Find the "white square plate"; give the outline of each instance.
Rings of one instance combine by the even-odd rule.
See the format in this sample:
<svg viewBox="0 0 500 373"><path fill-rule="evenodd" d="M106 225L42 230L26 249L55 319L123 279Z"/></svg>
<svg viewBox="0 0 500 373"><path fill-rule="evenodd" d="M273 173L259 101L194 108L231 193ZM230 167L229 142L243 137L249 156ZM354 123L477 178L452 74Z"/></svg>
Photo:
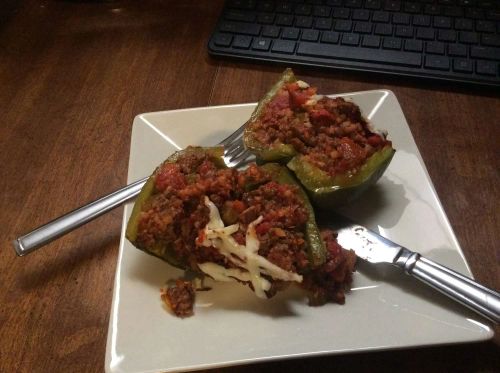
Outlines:
<svg viewBox="0 0 500 373"><path fill-rule="evenodd" d="M330 304L320 307L308 307L305 296L298 290L290 289L267 301L260 300L246 287L232 283L216 284L211 291L198 293L193 317L182 319L172 316L162 305L159 290L167 280L178 276L182 273L165 263L134 248L124 237L125 227L133 204L125 206L122 234L108 335L105 368L110 372L179 371L214 367L285 358L485 340L493 336L491 328L478 317L435 292L387 266L376 266L361 263L355 275L352 290L347 296L345 305ZM343 212L360 223L401 244L468 276L470 271L436 194L396 97L390 91L377 90L342 95L359 105L364 115L379 129L386 129L397 151L387 171L375 187ZM189 145L214 145L247 120L255 105L245 104L150 113L137 116L134 120L128 174L128 183L147 175L173 152Z"/></svg>

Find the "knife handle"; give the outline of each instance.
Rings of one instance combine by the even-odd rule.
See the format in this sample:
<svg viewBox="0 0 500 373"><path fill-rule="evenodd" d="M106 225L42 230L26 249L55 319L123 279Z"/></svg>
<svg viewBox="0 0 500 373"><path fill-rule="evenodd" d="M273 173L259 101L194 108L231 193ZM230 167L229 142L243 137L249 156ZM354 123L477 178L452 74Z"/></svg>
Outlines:
<svg viewBox="0 0 500 373"><path fill-rule="evenodd" d="M416 278L485 317L497 323L500 323L500 293L481 285L469 278L407 249L403 249L401 254L394 264L403 269L408 274Z"/></svg>

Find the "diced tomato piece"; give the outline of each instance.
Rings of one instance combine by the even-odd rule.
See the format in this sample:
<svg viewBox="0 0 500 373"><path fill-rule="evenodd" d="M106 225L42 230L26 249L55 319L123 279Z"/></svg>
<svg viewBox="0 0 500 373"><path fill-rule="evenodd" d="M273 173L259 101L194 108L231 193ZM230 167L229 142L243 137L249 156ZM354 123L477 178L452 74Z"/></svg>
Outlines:
<svg viewBox="0 0 500 373"><path fill-rule="evenodd" d="M378 135L374 134L370 136L367 139L368 144L369 144L374 147L377 147L383 143L384 141L382 137Z"/></svg>
<svg viewBox="0 0 500 373"><path fill-rule="evenodd" d="M243 245L245 244L245 237L242 232L239 231L234 234L233 233L233 237L238 244Z"/></svg>
<svg viewBox="0 0 500 373"><path fill-rule="evenodd" d="M213 172L217 170L217 169L214 164L214 163L207 160L206 160L199 166L198 171L201 177L207 176L208 175Z"/></svg>
<svg viewBox="0 0 500 373"><path fill-rule="evenodd" d="M332 258L334 258L340 255L342 250L342 247L338 244L336 240L329 240L327 243L327 248Z"/></svg>
<svg viewBox="0 0 500 373"><path fill-rule="evenodd" d="M300 108L307 102L310 97L306 92L302 91L298 90L300 91L290 91L290 106L292 109L296 109Z"/></svg>
<svg viewBox="0 0 500 373"><path fill-rule="evenodd" d="M290 107L289 95L287 95L285 91L283 94L280 94L274 97L272 101L269 103L268 110L269 110L268 114L270 118L273 118L276 114L276 112L280 111L286 108Z"/></svg>
<svg viewBox="0 0 500 373"><path fill-rule="evenodd" d="M206 237L205 232L205 230L200 230L196 239L195 238L195 242L196 244L201 246L203 242L204 242Z"/></svg>
<svg viewBox="0 0 500 373"><path fill-rule="evenodd" d="M155 186L158 191L163 191L169 186L175 189L180 189L186 187L186 181L184 176L180 170L180 168L177 164L171 163L166 163L161 168L156 176L155 181Z"/></svg>
<svg viewBox="0 0 500 373"><path fill-rule="evenodd" d="M353 141L353 140L347 137L343 137L341 140L339 150L342 156L342 158L339 162L337 166L337 170L341 172L345 172L354 168L358 166L363 163L366 155L364 149Z"/></svg>
<svg viewBox="0 0 500 373"><path fill-rule="evenodd" d="M232 202L232 206L231 206L236 212L241 213L247 208L246 204L243 201L237 200L233 201Z"/></svg>
<svg viewBox="0 0 500 373"><path fill-rule="evenodd" d="M327 126L332 124L333 120L333 118L331 114L325 109L318 109L320 110L312 111L310 114L310 119L311 123L312 123L319 126Z"/></svg>
<svg viewBox="0 0 500 373"><path fill-rule="evenodd" d="M257 234L261 235L267 233L270 229L271 228L271 224L268 222L264 221L255 227L255 230Z"/></svg>

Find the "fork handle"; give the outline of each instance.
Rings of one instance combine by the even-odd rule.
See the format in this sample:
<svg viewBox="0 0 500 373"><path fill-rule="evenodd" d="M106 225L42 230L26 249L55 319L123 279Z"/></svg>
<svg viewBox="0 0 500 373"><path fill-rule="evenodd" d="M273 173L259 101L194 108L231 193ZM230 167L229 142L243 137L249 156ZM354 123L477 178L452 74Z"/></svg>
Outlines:
<svg viewBox="0 0 500 373"><path fill-rule="evenodd" d="M137 196L148 178L148 177L139 180L100 198L66 214L34 230L19 237L13 241L14 248L18 256L26 255L85 224L117 207Z"/></svg>
<svg viewBox="0 0 500 373"><path fill-rule="evenodd" d="M406 273L416 278L485 317L497 323L500 323L500 293L486 287L478 283L473 280L418 254L406 249L407 255L402 255L395 264L404 269Z"/></svg>

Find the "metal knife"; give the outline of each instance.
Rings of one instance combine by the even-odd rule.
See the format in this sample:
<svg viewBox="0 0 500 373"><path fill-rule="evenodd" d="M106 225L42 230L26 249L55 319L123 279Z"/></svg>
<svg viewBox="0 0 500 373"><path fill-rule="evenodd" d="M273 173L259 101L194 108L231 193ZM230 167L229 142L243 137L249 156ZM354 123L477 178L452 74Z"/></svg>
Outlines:
<svg viewBox="0 0 500 373"><path fill-rule="evenodd" d="M342 247L353 250L359 258L372 263L388 263L398 267L410 276L414 277L492 321L500 323L500 293L486 287L461 274L422 256L385 238L363 226L357 224L342 216L335 214L333 218L329 213L328 219L324 218L319 221L329 221L328 226L336 231L338 235L337 240Z"/></svg>

